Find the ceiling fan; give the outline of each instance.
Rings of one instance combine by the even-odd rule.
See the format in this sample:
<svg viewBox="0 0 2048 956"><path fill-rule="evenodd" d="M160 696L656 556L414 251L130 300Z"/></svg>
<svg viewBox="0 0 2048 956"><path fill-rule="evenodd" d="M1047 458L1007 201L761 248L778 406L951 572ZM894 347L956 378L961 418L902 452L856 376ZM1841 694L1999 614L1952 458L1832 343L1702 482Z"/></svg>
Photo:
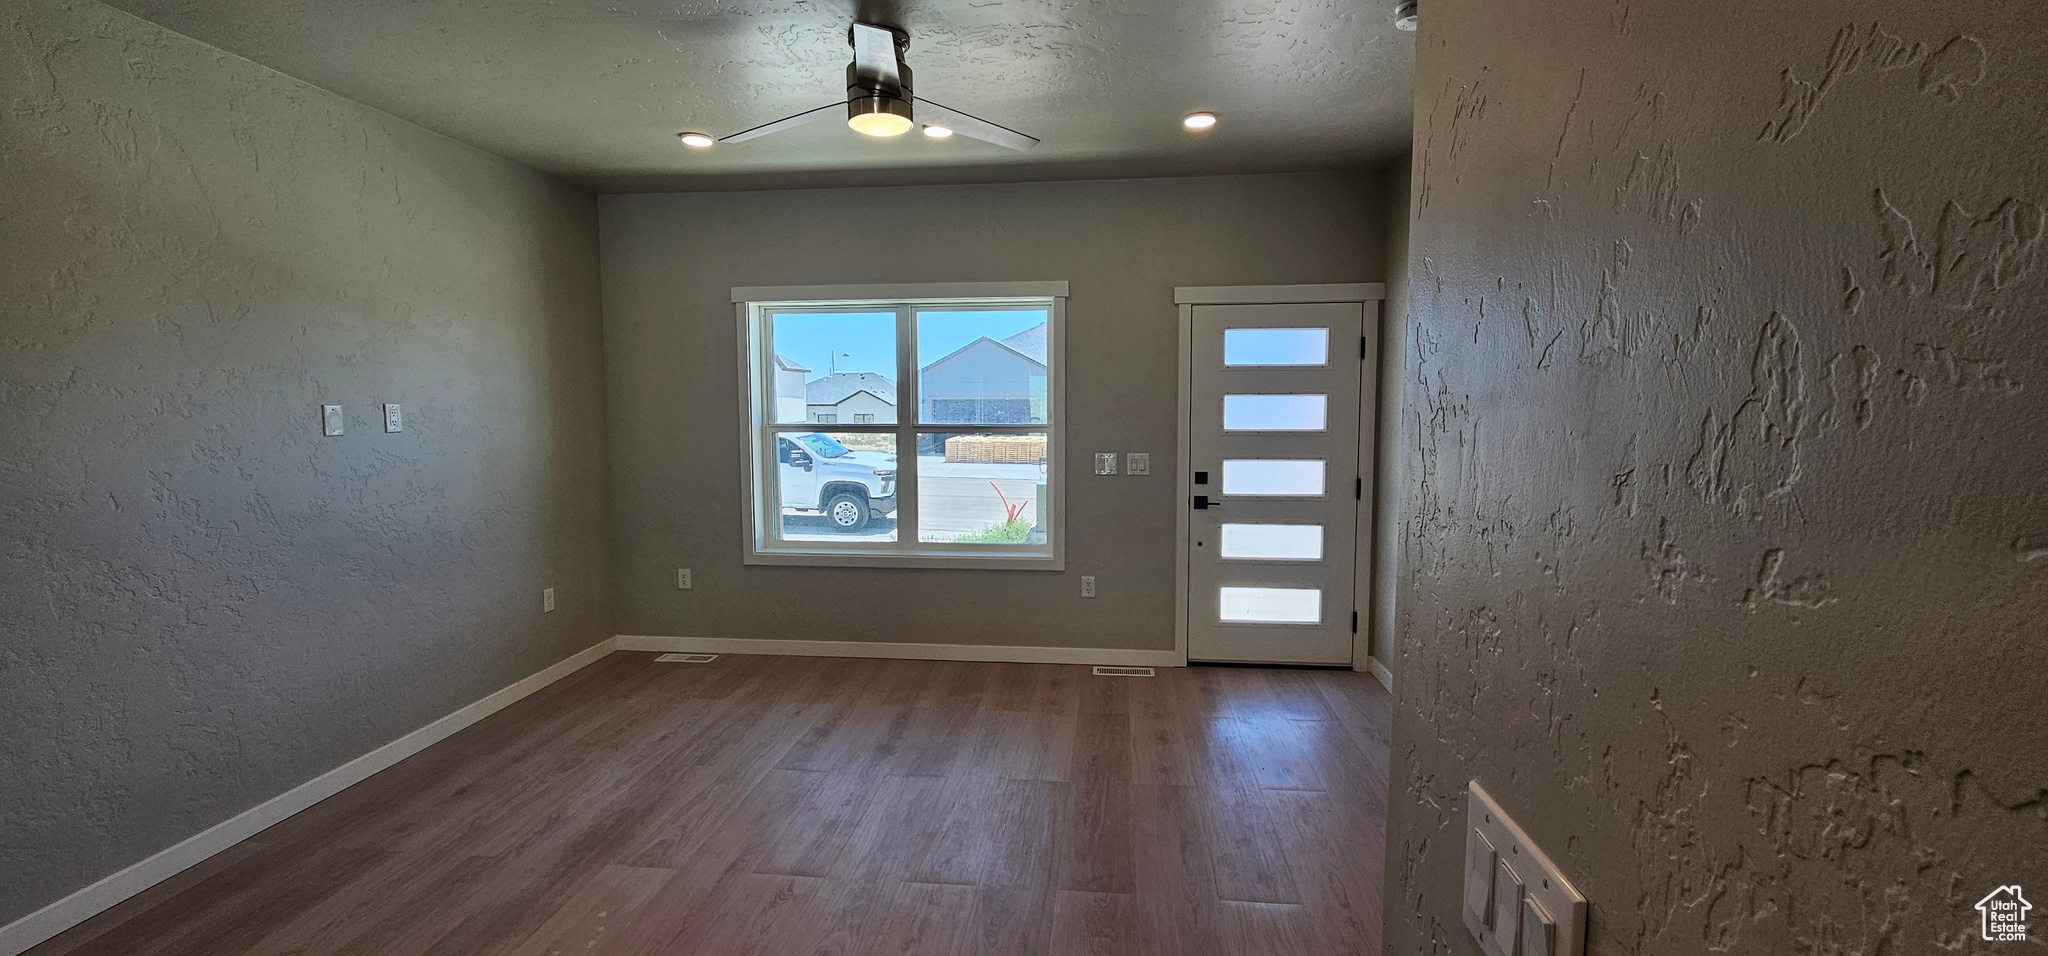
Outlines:
<svg viewBox="0 0 2048 956"><path fill-rule="evenodd" d="M847 69L847 98L720 138L694 132L678 133L685 145L705 149L717 143L740 143L826 118L843 106L849 127L872 137L895 137L922 123L927 137L942 138L956 134L1021 151L1039 144L1038 139L913 95L912 71L902 58L910 45L907 33L892 28L855 22L849 34L855 57Z"/></svg>

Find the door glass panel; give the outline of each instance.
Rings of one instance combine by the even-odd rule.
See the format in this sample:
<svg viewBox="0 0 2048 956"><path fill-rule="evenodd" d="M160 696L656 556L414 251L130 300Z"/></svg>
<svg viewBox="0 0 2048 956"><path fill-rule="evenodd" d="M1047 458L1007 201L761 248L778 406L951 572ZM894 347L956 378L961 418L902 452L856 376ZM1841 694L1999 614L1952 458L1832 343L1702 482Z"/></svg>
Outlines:
<svg viewBox="0 0 2048 956"><path fill-rule="evenodd" d="M1229 623L1280 624L1318 624L1321 620L1322 590L1308 588L1232 587L1221 587L1219 619Z"/></svg>
<svg viewBox="0 0 2048 956"><path fill-rule="evenodd" d="M1328 363L1329 330L1325 328L1245 328L1241 329L1226 329L1224 333L1224 364L1229 367L1322 366Z"/></svg>
<svg viewBox="0 0 2048 956"><path fill-rule="evenodd" d="M773 433L775 474L770 483L780 520L774 525L782 541L859 542L892 542L897 540L897 437L893 434L788 431Z"/></svg>
<svg viewBox="0 0 2048 956"><path fill-rule="evenodd" d="M1322 559L1323 528L1319 525L1265 524L1242 524L1224 523L1221 528L1220 556L1225 559L1285 561L1318 561Z"/></svg>
<svg viewBox="0 0 2048 956"><path fill-rule="evenodd" d="M1327 396L1322 394L1233 394L1224 396L1224 430L1229 431L1323 431L1327 423Z"/></svg>
<svg viewBox="0 0 2048 956"><path fill-rule="evenodd" d="M1325 462L1317 460L1226 459L1223 464L1223 494L1227 496L1322 496L1325 491Z"/></svg>

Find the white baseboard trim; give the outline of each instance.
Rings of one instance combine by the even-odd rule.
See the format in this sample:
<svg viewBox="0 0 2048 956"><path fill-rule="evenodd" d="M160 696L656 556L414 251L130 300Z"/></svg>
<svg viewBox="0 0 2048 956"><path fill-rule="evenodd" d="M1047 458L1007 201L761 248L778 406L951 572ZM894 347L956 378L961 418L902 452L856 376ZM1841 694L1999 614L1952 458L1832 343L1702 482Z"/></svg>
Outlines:
<svg viewBox="0 0 2048 956"><path fill-rule="evenodd" d="M1101 649L1090 648L860 642L627 635L615 636L618 650L668 652L961 661L1169 667L1183 666L1185 662L1176 650Z"/></svg>
<svg viewBox="0 0 2048 956"><path fill-rule="evenodd" d="M291 816L452 735L614 651L615 639L607 639L254 807L0 928L0 956L16 956Z"/></svg>
<svg viewBox="0 0 2048 956"><path fill-rule="evenodd" d="M1387 690L1392 691L1393 687L1393 675L1390 669L1375 657L1367 657L1370 672Z"/></svg>

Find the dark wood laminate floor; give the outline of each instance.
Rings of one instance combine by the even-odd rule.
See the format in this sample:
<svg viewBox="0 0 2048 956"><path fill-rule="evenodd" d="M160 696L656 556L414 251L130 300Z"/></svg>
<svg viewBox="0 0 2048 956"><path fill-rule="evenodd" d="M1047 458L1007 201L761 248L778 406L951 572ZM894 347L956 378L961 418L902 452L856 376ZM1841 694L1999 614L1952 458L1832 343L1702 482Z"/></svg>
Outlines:
<svg viewBox="0 0 2048 956"><path fill-rule="evenodd" d="M1101 678L1078 666L726 656L711 664L657 664L652 654L618 653L31 951L32 956L222 956L478 954L747 954L1028 956L1379 953L1386 794L1388 696L1369 676L1344 672L1219 668L1161 669L1157 678Z"/></svg>

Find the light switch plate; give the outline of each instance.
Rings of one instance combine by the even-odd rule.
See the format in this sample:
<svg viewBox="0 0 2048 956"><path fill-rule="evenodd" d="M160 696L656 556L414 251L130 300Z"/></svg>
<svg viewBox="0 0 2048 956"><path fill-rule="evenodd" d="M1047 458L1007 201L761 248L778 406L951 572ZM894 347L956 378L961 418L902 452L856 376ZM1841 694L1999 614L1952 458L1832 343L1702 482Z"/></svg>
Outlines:
<svg viewBox="0 0 2048 956"><path fill-rule="evenodd" d="M1127 453L1127 474L1134 476L1149 476L1149 453Z"/></svg>
<svg viewBox="0 0 2048 956"><path fill-rule="evenodd" d="M397 403L387 403L383 405L384 415L384 430L388 433L397 433L402 431L403 426L401 405Z"/></svg>
<svg viewBox="0 0 2048 956"><path fill-rule="evenodd" d="M1466 929L1490 956L1583 956L1588 903L1550 859L1501 808L1477 780L1468 784L1465 904L1461 909ZM1486 855L1495 858L1484 880L1476 880L1475 864ZM1473 900L1474 891L1488 894L1491 899ZM1474 849L1474 842L1483 842L1488 849L1483 853ZM1546 932L1540 921L1543 917L1551 921Z"/></svg>
<svg viewBox="0 0 2048 956"><path fill-rule="evenodd" d="M1510 861L1497 858L1493 874L1493 887L1494 915L1491 921L1493 938L1482 942L1483 948L1497 956L1518 956L1520 945L1520 921L1524 900L1525 888L1523 879Z"/></svg>
<svg viewBox="0 0 2048 956"><path fill-rule="evenodd" d="M1118 455L1114 453L1096 453L1095 458L1095 475L1117 475L1117 461Z"/></svg>
<svg viewBox="0 0 2048 956"><path fill-rule="evenodd" d="M1464 881L1464 897L1465 911L1468 922L1474 919L1491 928L1493 920L1493 879L1497 856L1492 845L1480 831L1472 830L1467 835Z"/></svg>
<svg viewBox="0 0 2048 956"><path fill-rule="evenodd" d="M1525 898L1522 904L1521 927L1521 952L1517 956L1552 956L1555 939L1555 923L1536 900Z"/></svg>
<svg viewBox="0 0 2048 956"><path fill-rule="evenodd" d="M323 434L327 437L334 437L344 435L344 425L343 406L336 404L330 404L322 406Z"/></svg>

